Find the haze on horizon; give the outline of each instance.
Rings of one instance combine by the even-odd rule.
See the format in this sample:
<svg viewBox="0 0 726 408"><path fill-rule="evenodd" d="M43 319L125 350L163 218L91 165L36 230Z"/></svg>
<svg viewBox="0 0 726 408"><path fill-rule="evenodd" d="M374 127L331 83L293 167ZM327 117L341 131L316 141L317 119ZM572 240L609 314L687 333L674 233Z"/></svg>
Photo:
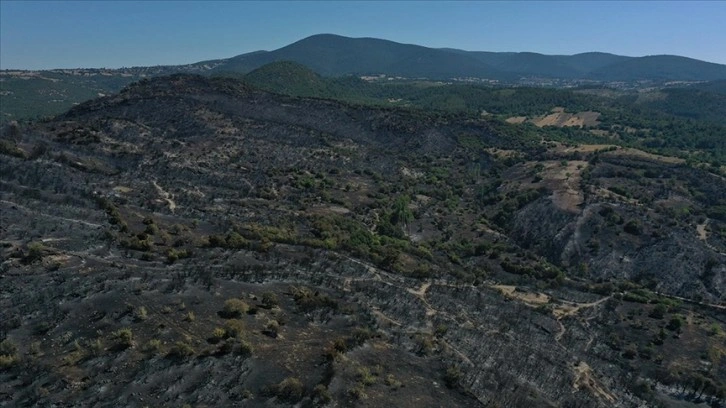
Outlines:
<svg viewBox="0 0 726 408"><path fill-rule="evenodd" d="M0 69L111 68L135 66L176 65L229 57L257 50L274 50L314 34L329 33L351 37L372 37L436 48L456 48L474 51L521 51L567 55L595 51L631 56L669 54L726 64L726 2L689 1L656 2L309 2L43 2L4 0L0 2Z"/></svg>

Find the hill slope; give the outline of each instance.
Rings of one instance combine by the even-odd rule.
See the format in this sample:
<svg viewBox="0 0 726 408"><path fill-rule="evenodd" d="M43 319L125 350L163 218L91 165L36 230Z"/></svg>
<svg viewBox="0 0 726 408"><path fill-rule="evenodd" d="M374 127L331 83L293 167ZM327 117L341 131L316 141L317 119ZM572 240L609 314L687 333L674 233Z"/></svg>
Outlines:
<svg viewBox="0 0 726 408"><path fill-rule="evenodd" d="M47 123L5 127L0 135L0 230L3 294L0 298L0 396L6 405L140 405L191 404L263 406L355 405L416 407L425 406L573 406L606 407L651 406L679 399L679 403L718 403L726 386L722 310L726 287L726 183L721 177L670 158L609 146L565 146L547 139L547 133L530 133L476 116L352 105L340 102L273 95L229 79L178 75L139 82L117 94L88 102Z"/></svg>

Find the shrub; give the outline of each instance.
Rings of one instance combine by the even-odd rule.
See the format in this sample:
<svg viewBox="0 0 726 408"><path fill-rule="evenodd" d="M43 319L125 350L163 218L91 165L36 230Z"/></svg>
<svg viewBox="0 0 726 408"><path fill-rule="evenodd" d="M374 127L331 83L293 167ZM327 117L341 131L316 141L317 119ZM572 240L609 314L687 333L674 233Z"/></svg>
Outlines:
<svg viewBox="0 0 726 408"><path fill-rule="evenodd" d="M302 311L311 311L320 308L326 308L337 309L337 302L332 299L328 296L317 291L313 292L311 289L304 287L291 287L290 290L297 305Z"/></svg>
<svg viewBox="0 0 726 408"><path fill-rule="evenodd" d="M312 396L314 401L318 403L315 405L324 405L329 403L332 401L332 397L327 387L323 384L317 384L313 390Z"/></svg>
<svg viewBox="0 0 726 408"><path fill-rule="evenodd" d="M666 327L668 329L675 332L680 332L683 322L682 318L680 316L676 316L671 319Z"/></svg>
<svg viewBox="0 0 726 408"><path fill-rule="evenodd" d="M0 368L7 368L12 366L16 364L18 361L17 355L11 355L13 356L5 355L0 355Z"/></svg>
<svg viewBox="0 0 726 408"><path fill-rule="evenodd" d="M449 388L455 388L459 383L462 377L462 373L458 366L450 366L446 371L443 379L445 384Z"/></svg>
<svg viewBox="0 0 726 408"><path fill-rule="evenodd" d="M279 326L279 322L276 320L268 320L264 327L263 333L271 337L275 338L278 336Z"/></svg>
<svg viewBox="0 0 726 408"><path fill-rule="evenodd" d="M224 328L226 337L232 337L239 338L243 333L245 329L242 321L234 319L226 321Z"/></svg>
<svg viewBox="0 0 726 408"><path fill-rule="evenodd" d="M298 402L302 399L304 392L304 386L300 379L293 377L288 377L279 383L269 387L269 391L275 396L284 401L292 403Z"/></svg>
<svg viewBox="0 0 726 408"><path fill-rule="evenodd" d="M224 339L227 338L227 333L225 329L220 327L216 327L213 331L208 341L213 344L215 344Z"/></svg>
<svg viewBox="0 0 726 408"><path fill-rule="evenodd" d="M357 375L358 381L362 384L366 386L370 386L376 383L376 378L370 371L367 367L363 367L359 369L358 370Z"/></svg>
<svg viewBox="0 0 726 408"><path fill-rule="evenodd" d="M35 242L28 245L28 253L24 260L25 263L30 264L39 260L42 259L43 255L45 251L45 247L39 242Z"/></svg>
<svg viewBox="0 0 726 408"><path fill-rule="evenodd" d="M17 352L17 346L9 340L6 339L1 342L0 343L0 355L7 355L5 356L15 355Z"/></svg>
<svg viewBox="0 0 726 408"><path fill-rule="evenodd" d="M225 238L226 247L232 249L241 249L247 247L248 243L246 239L236 232L232 232L226 236L226 240Z"/></svg>
<svg viewBox="0 0 726 408"><path fill-rule="evenodd" d="M367 340L371 338L372 336L371 332L368 329L359 327L354 329L351 336L351 341L354 345L359 346L363 344Z"/></svg>
<svg viewBox="0 0 726 408"><path fill-rule="evenodd" d="M366 399L367 395L362 385L358 384L352 388L348 390L348 393L352 399L359 400Z"/></svg>
<svg viewBox="0 0 726 408"><path fill-rule="evenodd" d="M185 358L194 355L195 351L193 347L189 344L185 342L181 341L177 341L174 345L169 351L168 356L175 358Z"/></svg>
<svg viewBox="0 0 726 408"><path fill-rule="evenodd" d="M100 356L102 353L104 349L104 345L102 340L97 338L96 340L90 341L88 342L89 352L94 356Z"/></svg>
<svg viewBox="0 0 726 408"><path fill-rule="evenodd" d="M336 359L340 354L344 353L348 350L347 341L343 338L337 338L328 346L326 348L324 353L327 359L331 361Z"/></svg>
<svg viewBox="0 0 726 408"><path fill-rule="evenodd" d="M148 317L148 313L147 309L143 306L138 307L140 308L135 309L135 312L134 317L136 321L143 321L147 319Z"/></svg>
<svg viewBox="0 0 726 408"><path fill-rule="evenodd" d="M627 346L624 350L622 354L623 357L627 359L634 359L637 355L637 350L636 345L631 343L631 344Z"/></svg>
<svg viewBox="0 0 726 408"><path fill-rule="evenodd" d="M133 334L131 328L122 328L113 333L113 337L116 342L117 347L121 349L129 348L133 346Z"/></svg>
<svg viewBox="0 0 726 408"><path fill-rule="evenodd" d="M17 346L9 340L6 339L0 342L0 368L5 368L10 367L16 364L19 360L17 352Z"/></svg>
<svg viewBox="0 0 726 408"><path fill-rule="evenodd" d="M254 350L252 345L248 342L245 340L240 340L236 347L235 348L235 353L241 356L248 357L252 355Z"/></svg>
<svg viewBox="0 0 726 408"><path fill-rule="evenodd" d="M416 353L419 355L428 355L432 353L434 349L434 345L433 341L429 335L423 334L418 334L416 337Z"/></svg>
<svg viewBox="0 0 726 408"><path fill-rule="evenodd" d="M667 310L666 306L662 304L659 304L655 306L655 308L649 313L649 317L651 317L657 319L663 319L664 316Z"/></svg>
<svg viewBox="0 0 726 408"><path fill-rule="evenodd" d="M267 308L271 308L275 307L279 305L279 300L276 294L272 292L264 292L262 295L262 302L263 306Z"/></svg>
<svg viewBox="0 0 726 408"><path fill-rule="evenodd" d="M633 220L631 220L627 222L623 228L625 232L634 235L640 235L642 232L642 228L641 224L637 221Z"/></svg>
<svg viewBox="0 0 726 408"><path fill-rule="evenodd" d="M233 298L231 299L227 299L224 304L223 309L220 313L221 317L230 319L231 318L238 318L249 311L249 305L245 302L240 299Z"/></svg>
<svg viewBox="0 0 726 408"><path fill-rule="evenodd" d="M146 351L153 352L155 353L161 350L162 344L160 340L158 339L152 339L147 342L146 347L145 346Z"/></svg>
<svg viewBox="0 0 726 408"><path fill-rule="evenodd" d="M384 381L385 385L386 385L394 389L394 390L402 387L402 383L403 382L396 380L393 374L389 374L385 377Z"/></svg>

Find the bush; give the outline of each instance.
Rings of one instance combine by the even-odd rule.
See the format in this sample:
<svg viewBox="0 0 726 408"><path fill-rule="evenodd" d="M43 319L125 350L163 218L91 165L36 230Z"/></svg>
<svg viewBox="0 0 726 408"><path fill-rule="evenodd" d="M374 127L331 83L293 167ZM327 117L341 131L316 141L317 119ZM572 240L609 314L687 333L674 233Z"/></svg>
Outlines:
<svg viewBox="0 0 726 408"><path fill-rule="evenodd" d="M41 259L42 259L43 255L45 251L45 247L39 242L35 242L28 246L28 253L24 261L28 264L30 264Z"/></svg>
<svg viewBox="0 0 726 408"><path fill-rule="evenodd" d="M310 311L321 308L337 309L337 302L328 296L317 291L313 292L311 289L304 287L291 287L290 290L297 305L302 311Z"/></svg>
<svg viewBox="0 0 726 408"><path fill-rule="evenodd" d="M275 307L279 305L279 300L276 294L272 292L266 292L262 294L262 302L263 306L269 309Z"/></svg>
<svg viewBox="0 0 726 408"><path fill-rule="evenodd" d="M226 236L226 240L225 238L226 247L232 249L241 249L247 247L248 243L246 239L236 232L232 232Z"/></svg>
<svg viewBox="0 0 726 408"><path fill-rule="evenodd" d="M655 308L649 313L649 317L651 317L657 319L663 319L664 316L667 310L666 306L662 304L659 304L655 306Z"/></svg>
<svg viewBox="0 0 726 408"><path fill-rule="evenodd" d="M666 327L668 329L675 332L680 332L681 328L682 328L683 322L682 318L680 316L676 316L671 319Z"/></svg>
<svg viewBox="0 0 726 408"><path fill-rule="evenodd" d="M268 320L268 321L265 325L263 332L265 334L271 337L276 338L277 338L279 329L279 322L276 320Z"/></svg>
<svg viewBox="0 0 726 408"><path fill-rule="evenodd" d="M235 348L235 353L241 356L248 357L252 355L254 350L251 344L245 340L240 340L236 347Z"/></svg>
<svg viewBox="0 0 726 408"><path fill-rule="evenodd" d="M208 340L210 343L215 344L224 339L228 337L225 329L220 327L218 327L213 330L212 334Z"/></svg>
<svg viewBox="0 0 726 408"><path fill-rule="evenodd" d="M249 311L249 305L245 302L240 299L233 298L225 301L223 309L220 313L221 317L230 319L233 318L238 318Z"/></svg>
<svg viewBox="0 0 726 408"><path fill-rule="evenodd" d="M93 356L100 356L104 350L104 345L102 340L97 338L96 340L90 341L88 343L89 353Z"/></svg>
<svg viewBox="0 0 726 408"><path fill-rule="evenodd" d="M113 333L113 337L116 342L117 348L124 349L129 348L133 346L133 334L131 328L122 328Z"/></svg>
<svg viewBox="0 0 726 408"><path fill-rule="evenodd" d="M636 345L631 343L631 344L626 347L622 354L623 357L627 359L633 359L637 356L638 352L636 346Z"/></svg>
<svg viewBox="0 0 726 408"><path fill-rule="evenodd" d="M324 405L329 403L332 401L332 397L327 387L323 384L318 384L313 390L313 400L317 403L316 406L320 405Z"/></svg>
<svg viewBox="0 0 726 408"><path fill-rule="evenodd" d="M456 366L452 366L447 369L443 379L445 384L449 388L455 388L459 383L462 377L462 373L460 369Z"/></svg>
<svg viewBox="0 0 726 408"><path fill-rule="evenodd" d="M366 399L367 395L362 385L358 384L352 388L348 390L348 393L352 399L359 400Z"/></svg>
<svg viewBox="0 0 726 408"><path fill-rule="evenodd" d="M358 381L362 384L366 386L370 386L376 383L376 376L373 375L367 367L363 367L359 369L358 370L357 375Z"/></svg>
<svg viewBox="0 0 726 408"><path fill-rule="evenodd" d="M147 319L148 317L148 313L147 309L143 306L138 307L140 308L135 309L134 318L137 321L143 321Z"/></svg>
<svg viewBox="0 0 726 408"><path fill-rule="evenodd" d="M19 360L17 353L17 346L9 340L6 339L0 342L0 368L6 368L16 364Z"/></svg>
<svg viewBox="0 0 726 408"><path fill-rule="evenodd" d="M189 344L185 342L181 341L177 341L174 345L170 350L168 354L169 357L178 358L185 358L194 355L195 351L193 347Z"/></svg>
<svg viewBox="0 0 726 408"><path fill-rule="evenodd" d="M359 346L364 344L366 340L370 339L372 337L372 333L367 329L358 327L353 330L350 338L352 345Z"/></svg>
<svg viewBox="0 0 726 408"><path fill-rule="evenodd" d="M292 403L298 402L302 399L304 392L304 386L300 379L293 377L288 377L279 383L269 387L269 392L281 400Z"/></svg>
<svg viewBox="0 0 726 408"><path fill-rule="evenodd" d="M17 346L9 340L6 339L1 342L0 343L0 355L7 356L15 355L17 352Z"/></svg>
<svg viewBox="0 0 726 408"><path fill-rule="evenodd" d="M158 339L152 339L150 340L149 340L145 347L146 351L156 353L160 351L162 346L162 342Z"/></svg>
<svg viewBox="0 0 726 408"><path fill-rule="evenodd" d="M637 221L633 220L631 220L627 222L623 228L625 232L634 235L640 235L642 232L642 228L641 224Z"/></svg>
<svg viewBox="0 0 726 408"><path fill-rule="evenodd" d="M402 382L396 379L393 374L389 374L385 377L384 382L385 384L395 390L402 387Z"/></svg>

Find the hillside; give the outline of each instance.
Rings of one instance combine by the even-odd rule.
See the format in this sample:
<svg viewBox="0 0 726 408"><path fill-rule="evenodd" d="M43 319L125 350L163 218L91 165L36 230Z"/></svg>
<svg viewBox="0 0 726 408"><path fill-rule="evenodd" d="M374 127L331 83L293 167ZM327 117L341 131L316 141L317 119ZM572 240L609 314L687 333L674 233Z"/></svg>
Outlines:
<svg viewBox="0 0 726 408"><path fill-rule="evenodd" d="M539 130L558 140L600 143L606 140L624 147L631 147L672 155L699 162L722 163L726 162L726 143L721 136L726 130L723 95L712 91L709 87L702 90L695 85L683 88L668 88L634 92L626 92L604 87L589 87L571 90L517 87L508 89L477 85L426 81L364 81L354 77L331 78L319 76L304 66L290 62L275 62L260 68L245 76L231 75L257 88L292 96L327 98L359 104L387 107L404 107L476 115L481 114L504 120L516 119L521 123L546 123L537 119L551 114L551 109L566 107L565 117L581 112L585 115L597 115L601 120L597 122L588 121L588 126L569 126L567 133L554 129ZM701 88L711 83L702 83Z"/></svg>
<svg viewBox="0 0 726 408"><path fill-rule="evenodd" d="M234 79L176 75L137 82L114 94L83 103L50 121L4 126L0 135L0 280L0 402L9 406L91 405L298 406L470 406L550 407L723 406L726 389L725 307L726 297L726 182L716 169L603 141L598 144L559 140L565 130L506 124L478 113L375 106L270 93ZM299 71L297 65L285 64L256 73L263 77ZM328 83L310 74L292 81L305 86Z"/></svg>

